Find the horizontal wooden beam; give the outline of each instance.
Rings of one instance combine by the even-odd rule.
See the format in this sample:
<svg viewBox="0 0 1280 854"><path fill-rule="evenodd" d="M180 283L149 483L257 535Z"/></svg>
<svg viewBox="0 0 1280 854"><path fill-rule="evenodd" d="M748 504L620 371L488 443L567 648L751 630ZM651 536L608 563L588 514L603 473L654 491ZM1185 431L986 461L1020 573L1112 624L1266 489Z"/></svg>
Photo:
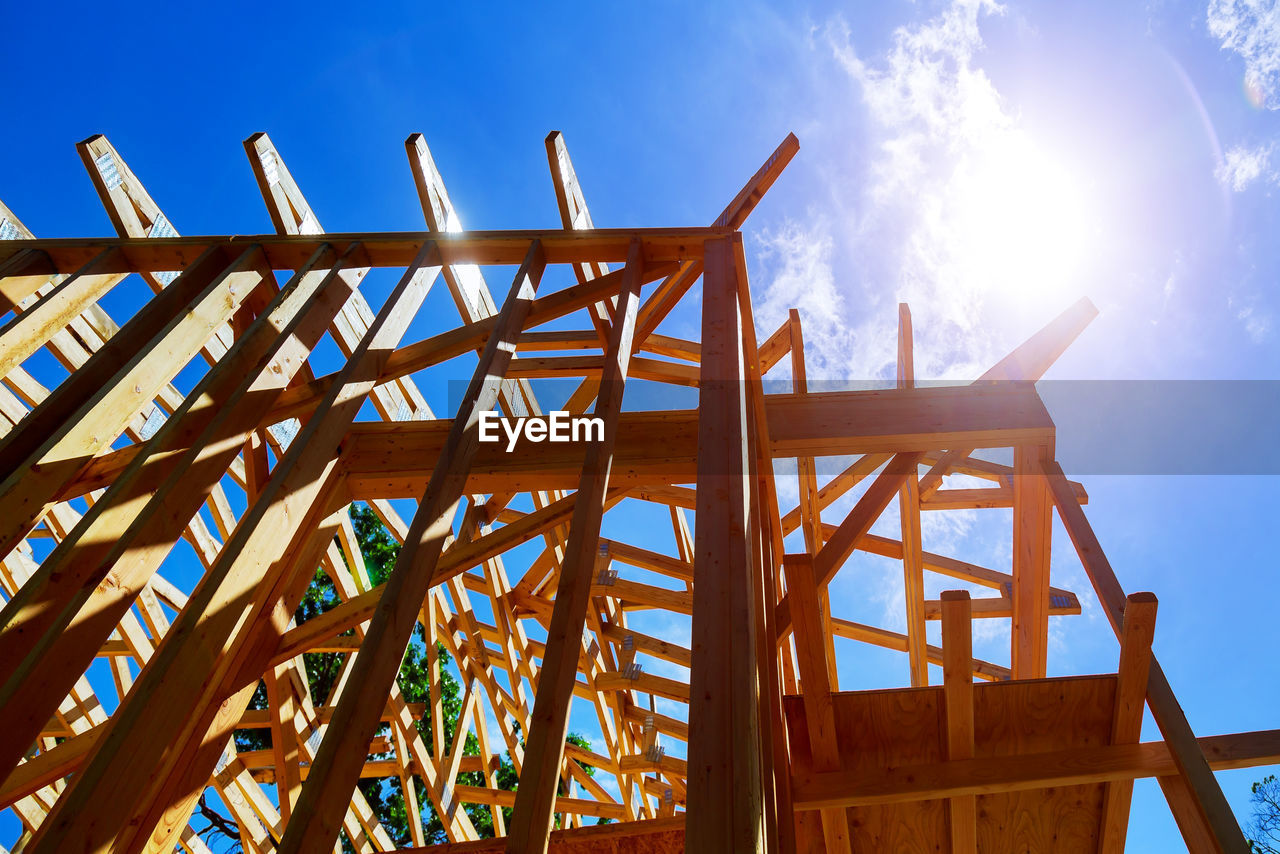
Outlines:
<svg viewBox="0 0 1280 854"><path fill-rule="evenodd" d="M836 636L871 644L905 653L908 648L908 640L906 634L834 617L831 620L832 633ZM981 659L973 658L971 667L974 676L987 681L1006 681L1012 677L1008 668ZM940 666L943 662L942 648L934 645L927 645L926 650L929 662Z"/></svg>
<svg viewBox="0 0 1280 854"><path fill-rule="evenodd" d="M1040 753L946 761L914 766L884 767L878 764L861 770L818 773L793 779L793 802L796 810L805 810L896 803L1074 785L1100 783L1144 777L1160 777L1178 773L1173 759L1165 742L1148 742L1139 744L1113 745ZM1280 763L1280 729L1198 738L1199 744L1214 771Z"/></svg>
<svg viewBox="0 0 1280 854"><path fill-rule="evenodd" d="M361 264L373 267L401 267L409 265L425 243L436 241L446 264L520 265L534 240L541 241L548 264L596 261L625 262L631 239L640 239L645 263L697 259L703 256L703 241L731 234L731 229L719 227L671 229L657 228L626 229L416 232L329 233L321 235L278 235L147 238L68 238L5 242L0 248L0 265L23 251L36 250L40 273L50 270L72 274L107 249L119 249L97 273L181 270L212 245L240 249L260 243L273 270L298 269L323 243L333 246L340 255L352 243L363 244Z"/></svg>
<svg viewBox="0 0 1280 854"><path fill-rule="evenodd" d="M773 457L800 457L822 446L822 454L879 453L899 443L911 450L936 449L960 442L986 447L1007 447L1022 441L1052 442L1054 431L1052 422L1034 390L1009 387L895 390L887 392L842 392L766 396ZM353 425L343 443L344 464L355 499L411 497L420 494L451 424L448 420L394 422L361 422ZM695 481L697 411L624 412L611 477L614 482L659 487ZM467 488L478 493L574 488L586 453L583 443L540 444L537 456L505 452L505 443L481 445ZM80 477L59 494L62 501L109 485L137 454L135 445L97 457Z"/></svg>
<svg viewBox="0 0 1280 854"><path fill-rule="evenodd" d="M1053 424L1034 390L1010 387L910 389L881 392L839 392L765 396L772 455L776 458L813 454L862 454L898 447L916 451L960 444L987 447L1009 446L1024 441L1053 442ZM388 423L364 422L354 425L343 443L344 466L354 498L396 498L419 494L430 473L428 462L437 458L451 422L444 420ZM696 480L697 411L623 412L620 423L610 483L629 485L687 483ZM586 451L583 443L540 443L532 455L527 444L508 454L505 442L481 445L467 487L474 493L575 488Z"/></svg>
<svg viewBox="0 0 1280 854"><path fill-rule="evenodd" d="M673 852L683 850L684 814L673 817L626 822L551 831L549 843L555 850L567 843L585 846L597 846L597 850L613 850L615 840L639 839L648 836L646 850L657 852ZM506 841L503 837L475 842L449 843L401 850L402 854L487 854L502 851Z"/></svg>
<svg viewBox="0 0 1280 854"><path fill-rule="evenodd" d="M1012 599L1005 597L981 597L972 599L972 615L973 619L988 618L1008 618L1012 616ZM1073 593L1060 596L1052 596L1048 613L1051 616L1079 615L1081 611L1080 603ZM927 599L924 604L926 620L941 620L941 600Z"/></svg>

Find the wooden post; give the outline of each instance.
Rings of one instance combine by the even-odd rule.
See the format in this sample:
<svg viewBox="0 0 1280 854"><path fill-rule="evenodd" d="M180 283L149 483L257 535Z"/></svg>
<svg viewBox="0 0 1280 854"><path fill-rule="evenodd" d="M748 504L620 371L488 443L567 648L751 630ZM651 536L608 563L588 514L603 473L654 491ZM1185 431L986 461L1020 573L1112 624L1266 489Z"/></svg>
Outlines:
<svg viewBox="0 0 1280 854"><path fill-rule="evenodd" d="M821 613L811 559L808 555L787 555L784 561L788 589L793 601L797 665L800 672L803 702L814 771L820 772L840 770L841 761L832 702L832 690L827 678L826 646L821 635L822 626ZM822 824L827 851L852 851L847 815L842 807L821 810Z"/></svg>
<svg viewBox="0 0 1280 854"><path fill-rule="evenodd" d="M1015 679L1044 678L1047 670L1048 622L1050 598L1050 542L1052 530L1052 507L1046 483L1039 466L1045 452L1037 447L1019 446L1014 449L1013 570L1012 594L1013 607L1011 669Z"/></svg>
<svg viewBox="0 0 1280 854"><path fill-rule="evenodd" d="M929 682L924 594L924 571L918 483L918 468L905 478L899 491L899 505L901 526L909 668L912 686L926 686ZM899 388L907 389L915 387L912 320L908 305L902 302L899 307L897 382Z"/></svg>
<svg viewBox="0 0 1280 854"><path fill-rule="evenodd" d="M968 591L945 591L941 594L942 608L942 641L948 760L970 759L974 754L974 712L972 670L971 602ZM952 854L975 854L977 848L976 825L976 798L972 795L949 798L947 804Z"/></svg>
<svg viewBox="0 0 1280 854"><path fill-rule="evenodd" d="M1124 614L1111 740L1111 744L1133 744L1139 742L1152 656L1151 652L1157 606L1156 597L1150 593L1136 593L1127 596ZM1106 784L1101 823L1100 854L1122 854L1125 847L1132 793L1133 781L1118 781Z"/></svg>
<svg viewBox="0 0 1280 854"><path fill-rule="evenodd" d="M815 459L809 455L797 458L797 468L801 527L807 553L811 555L816 554L824 545L824 534L818 497L817 473ZM788 318L793 393L807 394L807 376L804 355L804 347L799 312L792 308ZM818 594L820 619L819 632L826 648L825 656L830 690L838 690L839 683L835 657L834 638L830 628L831 622L830 597L824 589ZM784 646L784 654L789 656L790 646Z"/></svg>
<svg viewBox="0 0 1280 854"><path fill-rule="evenodd" d="M751 563L752 550L748 511L749 475L741 322L731 239L706 240L704 252L703 324L698 436L698 479L696 516L689 759L685 843L687 850L703 852L765 852L763 789L760 762L762 742L759 726L758 666L754 633L756 622Z"/></svg>

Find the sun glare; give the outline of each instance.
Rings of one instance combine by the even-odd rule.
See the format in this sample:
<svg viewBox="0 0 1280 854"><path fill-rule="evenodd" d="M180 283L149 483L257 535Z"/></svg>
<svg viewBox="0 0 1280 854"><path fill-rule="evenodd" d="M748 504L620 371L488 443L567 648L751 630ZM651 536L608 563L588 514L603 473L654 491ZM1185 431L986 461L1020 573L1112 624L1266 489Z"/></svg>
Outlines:
<svg viewBox="0 0 1280 854"><path fill-rule="evenodd" d="M954 250L960 267L976 288L1019 302L1063 296L1088 285L1080 280L1097 249L1098 213L1092 210L1081 179L1024 134L1010 133L996 145L984 146L981 156L960 166L955 173L950 193L956 233Z"/></svg>

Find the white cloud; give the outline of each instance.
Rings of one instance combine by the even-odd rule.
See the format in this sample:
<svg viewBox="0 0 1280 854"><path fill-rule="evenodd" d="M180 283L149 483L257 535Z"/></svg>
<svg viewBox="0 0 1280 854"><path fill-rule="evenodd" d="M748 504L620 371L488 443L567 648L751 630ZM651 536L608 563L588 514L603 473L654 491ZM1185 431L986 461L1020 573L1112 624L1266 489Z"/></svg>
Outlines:
<svg viewBox="0 0 1280 854"><path fill-rule="evenodd" d="M1280 183L1280 173L1272 166L1271 159L1274 149L1274 143L1253 147L1235 146L1225 152L1222 162L1215 172L1217 179L1223 184L1236 192L1242 192L1256 181L1261 180L1275 184Z"/></svg>
<svg viewBox="0 0 1280 854"><path fill-rule="evenodd" d="M760 262L770 273L769 284L759 305L753 306L758 325L757 336L762 341L785 321L791 308L799 309L805 342L807 372L810 377L823 378L849 375L849 356L855 333L843 320L844 302L842 294L836 283L832 267L832 238L826 224L821 222L805 226L789 220L778 230L766 230L757 235ZM789 361L784 361L775 377L789 376Z"/></svg>
<svg viewBox="0 0 1280 854"><path fill-rule="evenodd" d="M1274 0L1211 0L1207 12L1207 23L1210 34L1221 40L1222 48L1231 50L1239 54L1245 61L1245 81L1256 104L1273 109L1280 108L1280 5Z"/></svg>
<svg viewBox="0 0 1280 854"><path fill-rule="evenodd" d="M1247 306L1237 311L1237 319L1242 323L1246 332L1254 343L1261 343L1269 338L1271 330L1271 316L1267 313L1256 311L1253 306Z"/></svg>

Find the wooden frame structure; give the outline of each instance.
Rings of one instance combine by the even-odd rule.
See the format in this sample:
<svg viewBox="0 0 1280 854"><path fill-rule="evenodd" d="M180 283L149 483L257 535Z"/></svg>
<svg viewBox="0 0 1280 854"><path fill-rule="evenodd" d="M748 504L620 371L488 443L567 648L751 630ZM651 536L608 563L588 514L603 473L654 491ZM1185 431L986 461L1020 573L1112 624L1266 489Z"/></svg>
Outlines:
<svg viewBox="0 0 1280 854"><path fill-rule="evenodd" d="M451 841L437 850L870 851L1122 851L1133 778L1158 776L1190 851L1247 850L1211 770L1280 761L1280 730L1196 739L1151 651L1155 597L1124 593L1080 507L1088 497L1053 461L1054 426L1033 385L1095 314L1087 301L1074 306L968 387L915 387L910 311L900 310L897 389L810 392L798 313L762 339L756 330L740 226L799 148L789 136L708 228L597 230L561 135L546 140L562 228L515 232L464 231L421 134L405 143L428 231L328 235L268 136L244 144L277 234L183 238L105 137L78 146L118 238L37 239L0 204L0 589L0 802L23 821L22 851L206 851L190 821L195 800L210 787L238 822L245 851L333 851L340 834L359 852L395 848L355 785L361 777L393 777L406 792L414 844L426 844L413 793L423 786ZM1049 616L1080 613L1076 594L1049 585L1050 535L1057 513L1121 642L1117 674L1046 680ZM454 742L446 745L437 689L429 740L394 679L415 625L456 660L466 691ZM921 513L1011 506L1013 566L1001 572L922 549ZM907 607L905 634L849 621L827 587L856 550L902 561ZM549 405L603 419L603 440L547 445L526 456L477 441L480 413L538 417ZM834 637L905 651L912 687L884 692L839 691ZM669 512L676 553L600 536L607 514L624 501L656 502ZM404 546L388 582L372 586L346 510L352 501L367 501ZM455 413L433 414L419 388L437 365L468 353L477 365ZM628 378L697 389L698 409L639 411L623 407ZM423 341L404 337L435 280L444 279L462 322ZM972 657L971 619L1012 617L1010 668ZM300 658L308 650L347 656L335 696L314 702ZM689 646L628 628L628 614L644 608L691 616ZM143 278L155 295L120 327L98 301L130 275ZM317 565L331 577L342 604L300 625L293 615ZM701 280L701 341L673 338L656 329ZM564 744L572 702L594 711L604 744L598 752ZM165 577L178 541L189 542L204 572L185 590ZM401 271L382 306L370 306L360 286L372 267ZM926 571L997 592L924 597ZM479 841L462 803L489 804L502 839ZM799 505L780 507L778 460L797 461ZM532 378L577 379L568 400L537 400ZM237 728L270 729L270 751L236 753ZM492 773L507 750L521 775L516 793L498 789ZM903 532L896 540L869 532L896 497ZM327 339L338 347L342 366L317 376L311 355ZM793 390L766 394L764 376L788 362ZM505 295L490 291L484 267L516 268ZM32 365L52 355L66 375L46 388ZM853 463L821 484L815 459L841 456ZM1150 708L1164 741L1138 743L1144 709ZM644 672L648 660L688 667L688 680ZM100 698L85 673L96 666L112 686L116 696ZM1013 448L1012 467L973 455L989 448ZM834 520L830 505L860 488L850 513ZM991 484L977 489L946 486L954 472ZM930 619L942 619L941 649L925 640ZM659 714L656 697L688 709L685 716ZM261 680L269 708L245 710ZM460 786L459 772L480 771L486 786ZM417 500L408 524L390 501ZM943 685L929 686L929 664L942 665ZM612 779L609 789L583 770L589 764ZM479 755L460 746L473 731Z"/></svg>

